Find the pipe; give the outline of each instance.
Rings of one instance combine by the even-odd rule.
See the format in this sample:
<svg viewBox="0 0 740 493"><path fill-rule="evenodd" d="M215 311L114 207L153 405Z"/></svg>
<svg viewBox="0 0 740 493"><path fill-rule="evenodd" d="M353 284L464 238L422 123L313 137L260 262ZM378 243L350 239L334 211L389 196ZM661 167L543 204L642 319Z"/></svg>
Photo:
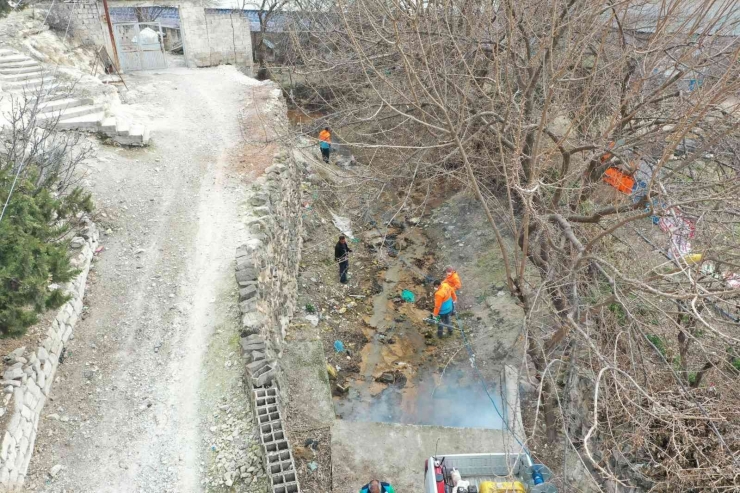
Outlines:
<svg viewBox="0 0 740 493"><path fill-rule="evenodd" d="M103 6L110 37L112 45L113 53L115 60L116 68L120 71L120 61L118 55L117 50L113 28L110 18L109 10L107 0L103 0Z"/></svg>

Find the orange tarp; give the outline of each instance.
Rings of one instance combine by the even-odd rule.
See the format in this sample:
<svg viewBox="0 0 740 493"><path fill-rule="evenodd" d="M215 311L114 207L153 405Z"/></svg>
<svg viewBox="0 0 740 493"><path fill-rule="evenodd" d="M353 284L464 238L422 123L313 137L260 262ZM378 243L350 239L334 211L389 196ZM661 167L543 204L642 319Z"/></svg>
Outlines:
<svg viewBox="0 0 740 493"><path fill-rule="evenodd" d="M625 174L616 168L610 167L604 173L603 181L607 183L623 193L627 194L631 194L636 181L630 176Z"/></svg>

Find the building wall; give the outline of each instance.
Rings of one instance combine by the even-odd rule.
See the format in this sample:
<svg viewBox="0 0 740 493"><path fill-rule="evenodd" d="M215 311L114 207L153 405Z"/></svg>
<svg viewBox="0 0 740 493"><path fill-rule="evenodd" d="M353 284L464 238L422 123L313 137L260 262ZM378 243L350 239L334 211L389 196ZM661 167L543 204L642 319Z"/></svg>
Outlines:
<svg viewBox="0 0 740 493"><path fill-rule="evenodd" d="M250 74L252 67L252 54L250 28L248 20L238 11L223 9L206 9L199 5L191 4L181 4L180 9L181 29L184 45L187 65L193 67L203 67L227 64L245 66Z"/></svg>
<svg viewBox="0 0 740 493"><path fill-rule="evenodd" d="M239 10L219 9L206 9L201 1L164 0L155 2L141 1L114 0L108 3L110 8L126 8L157 5L179 8L180 25L187 66L192 67L204 67L222 64L232 64L246 67L249 74L252 69L252 52L249 20ZM112 58L114 53L102 4L93 0L80 0L64 1L58 0L53 3L53 8L49 19L54 19L57 28L66 26L70 19L70 30L80 41L98 46L104 45ZM38 4L38 8L51 8L52 3Z"/></svg>
<svg viewBox="0 0 740 493"><path fill-rule="evenodd" d="M113 56L113 48L102 5L93 0L74 0L72 1L59 1L35 4L35 8L42 10L50 10L47 22L52 28L61 31L69 30L71 36L82 43L97 46L104 46L112 58Z"/></svg>

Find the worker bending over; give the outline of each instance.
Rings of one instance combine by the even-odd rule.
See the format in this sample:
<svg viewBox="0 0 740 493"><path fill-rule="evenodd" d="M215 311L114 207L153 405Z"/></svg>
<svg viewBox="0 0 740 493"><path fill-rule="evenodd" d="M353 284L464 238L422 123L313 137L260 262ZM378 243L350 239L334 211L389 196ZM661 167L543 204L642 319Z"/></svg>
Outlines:
<svg viewBox="0 0 740 493"><path fill-rule="evenodd" d="M436 322L438 327L437 335L440 339L443 335L443 327L447 326L449 335L453 334L450 317L453 311L454 306L453 304L457 299L454 289L445 282L441 282L435 279L434 283L435 293L434 297L435 303L433 317Z"/></svg>
<svg viewBox="0 0 740 493"><path fill-rule="evenodd" d="M361 488L360 493L395 493L394 489L390 484L385 482L381 482L377 480L373 480Z"/></svg>

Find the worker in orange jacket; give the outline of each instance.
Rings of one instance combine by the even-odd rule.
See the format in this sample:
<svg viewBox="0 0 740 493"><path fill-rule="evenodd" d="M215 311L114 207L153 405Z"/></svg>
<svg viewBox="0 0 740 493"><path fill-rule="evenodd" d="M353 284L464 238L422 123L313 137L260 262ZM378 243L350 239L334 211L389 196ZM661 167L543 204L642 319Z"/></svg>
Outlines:
<svg viewBox="0 0 740 493"><path fill-rule="evenodd" d="M445 269L445 278L443 282L450 286L454 290L454 294L457 295L457 291L462 287L460 279L458 274L452 266L447 266ZM457 299L455 295L452 314L454 315L456 306Z"/></svg>
<svg viewBox="0 0 740 493"><path fill-rule="evenodd" d="M329 163L329 161L331 150L331 133L329 127L325 127L319 134L320 148L323 160L325 163Z"/></svg>
<svg viewBox="0 0 740 493"><path fill-rule="evenodd" d="M450 317L453 311L454 303L457 299L454 289L446 283L436 280L434 282L435 293L434 297L435 303L433 314L433 319L437 322L438 326L437 335L440 339L443 335L443 327L447 326L449 335L453 334Z"/></svg>

